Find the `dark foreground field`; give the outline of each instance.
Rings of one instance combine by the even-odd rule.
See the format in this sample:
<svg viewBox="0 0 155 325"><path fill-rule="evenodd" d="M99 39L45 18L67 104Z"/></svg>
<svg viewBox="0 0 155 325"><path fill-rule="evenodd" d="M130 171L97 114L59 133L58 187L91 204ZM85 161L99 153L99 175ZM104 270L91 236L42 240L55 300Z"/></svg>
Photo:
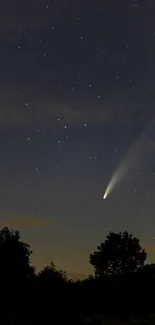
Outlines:
<svg viewBox="0 0 155 325"><path fill-rule="evenodd" d="M73 315L58 315L57 319L56 317L53 318L51 314L51 320L47 320L46 318L41 320L35 319L25 320L17 320L13 322L11 321L2 320L1 323L3 325L51 325L58 325L56 324L65 325L155 325L155 315L150 315L146 317L132 318L128 319L113 319L112 317L108 319L103 315L101 314L97 314L99 315L81 315L77 316Z"/></svg>

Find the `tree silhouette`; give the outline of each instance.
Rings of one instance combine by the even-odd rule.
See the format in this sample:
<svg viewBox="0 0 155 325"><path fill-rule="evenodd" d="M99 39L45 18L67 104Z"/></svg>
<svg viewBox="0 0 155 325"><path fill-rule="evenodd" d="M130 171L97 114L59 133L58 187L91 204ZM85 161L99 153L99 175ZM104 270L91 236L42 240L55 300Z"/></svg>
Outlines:
<svg viewBox="0 0 155 325"><path fill-rule="evenodd" d="M8 283L16 281L22 281L26 279L32 275L33 273L33 269L30 265L30 256L32 252L29 245L21 241L19 231L10 230L6 227L1 230L0 231L0 280L3 279L7 279Z"/></svg>
<svg viewBox="0 0 155 325"><path fill-rule="evenodd" d="M105 241L101 243L101 245L97 247L98 251L96 251L92 254L90 254L90 262L94 267L95 271L95 275L100 277L107 276L115 275L130 274L135 272L143 266L146 259L146 252L141 247L138 239L131 234L126 231L122 233L121 232L117 233L110 232L107 237Z"/></svg>
<svg viewBox="0 0 155 325"><path fill-rule="evenodd" d="M0 232L0 274L1 298L1 319L8 317L8 324L11 321L18 324L22 318L28 324L31 317L35 318L37 314L38 320L45 320L45 316L51 320L51 307L52 309L52 320L60 324L87 324L92 319L92 324L97 324L97 319L93 320L92 315L104 314L106 318L112 315L117 318L126 319L130 317L142 317L142 319L147 315L154 313L154 300L152 299L155 289L155 264L144 264L146 257L146 252L141 248L139 240L127 232L117 233L110 232L105 240L90 257L90 263L94 266L95 274L91 275L86 279L76 281L68 280L65 272L61 270L57 270L53 262L36 275L30 264L31 251L30 246L21 241L19 231L10 230L4 227ZM74 314L74 319L71 318Z"/></svg>
<svg viewBox="0 0 155 325"><path fill-rule="evenodd" d="M60 286L66 282L67 281L67 277L65 272L61 270L57 271L55 265L52 261L50 265L51 266L46 266L39 274L39 280L42 286L47 287L45 286L50 286L54 287L56 286Z"/></svg>

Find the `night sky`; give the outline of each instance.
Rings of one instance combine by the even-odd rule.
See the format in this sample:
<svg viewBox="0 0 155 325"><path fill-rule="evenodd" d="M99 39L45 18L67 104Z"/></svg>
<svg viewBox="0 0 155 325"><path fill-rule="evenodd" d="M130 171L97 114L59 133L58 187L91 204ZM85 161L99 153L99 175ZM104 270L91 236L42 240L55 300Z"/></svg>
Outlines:
<svg viewBox="0 0 155 325"><path fill-rule="evenodd" d="M81 276L92 272L89 262L89 255L105 237L109 231L128 231L139 237L143 246L149 250L149 260L155 261L155 130L154 126L155 106L155 2L150 0L88 0L5 0L1 6L0 15L0 190L0 227L6 225L10 228L20 229L22 240L30 243L33 251L32 263L36 265L38 271L53 260L57 267L66 270L69 274ZM132 166L106 201L102 199L108 183L115 171L137 139L141 142L135 159L133 155Z"/></svg>

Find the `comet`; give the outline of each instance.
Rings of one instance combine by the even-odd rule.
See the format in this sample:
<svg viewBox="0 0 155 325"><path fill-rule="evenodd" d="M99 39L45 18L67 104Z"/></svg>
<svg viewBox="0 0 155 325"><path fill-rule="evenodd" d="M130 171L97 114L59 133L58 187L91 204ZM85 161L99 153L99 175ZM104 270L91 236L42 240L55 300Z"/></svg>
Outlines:
<svg viewBox="0 0 155 325"><path fill-rule="evenodd" d="M120 166L116 171L112 177L107 187L103 197L104 200L107 199L107 198L113 191L119 181L120 181L124 174L127 167L127 164L126 166L124 165L122 166L121 164Z"/></svg>
<svg viewBox="0 0 155 325"><path fill-rule="evenodd" d="M133 165L135 166L137 159L138 158L139 158L140 153L144 147L143 132L134 142L131 146L129 150L127 152L124 158L115 171L110 180L103 196L103 200L106 200L108 197L113 191L118 183L122 180L124 176L129 170Z"/></svg>

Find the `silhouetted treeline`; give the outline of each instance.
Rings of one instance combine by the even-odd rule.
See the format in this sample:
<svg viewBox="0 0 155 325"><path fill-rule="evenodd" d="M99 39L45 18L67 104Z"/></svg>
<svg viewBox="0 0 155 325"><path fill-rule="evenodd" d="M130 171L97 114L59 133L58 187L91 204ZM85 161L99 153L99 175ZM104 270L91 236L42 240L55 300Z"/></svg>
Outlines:
<svg viewBox="0 0 155 325"><path fill-rule="evenodd" d="M91 320L97 315L102 315L103 319L115 317L123 319L127 319L131 317L138 317L143 318L149 314L155 313L154 299L155 287L155 264L146 264L147 253L141 246L139 240L126 232L122 233L109 233L105 241L98 246L96 251L88 257L90 262L94 268L94 274L83 281L73 281L68 279L66 274L63 270L58 271L53 263L45 268L37 275L35 269L30 263L30 259L32 252L30 246L21 241L19 232L5 228L0 231L0 311L1 319L19 323L25 321L38 320L38 322L42 320L53 320L53 324L82 324L91 323Z"/></svg>

